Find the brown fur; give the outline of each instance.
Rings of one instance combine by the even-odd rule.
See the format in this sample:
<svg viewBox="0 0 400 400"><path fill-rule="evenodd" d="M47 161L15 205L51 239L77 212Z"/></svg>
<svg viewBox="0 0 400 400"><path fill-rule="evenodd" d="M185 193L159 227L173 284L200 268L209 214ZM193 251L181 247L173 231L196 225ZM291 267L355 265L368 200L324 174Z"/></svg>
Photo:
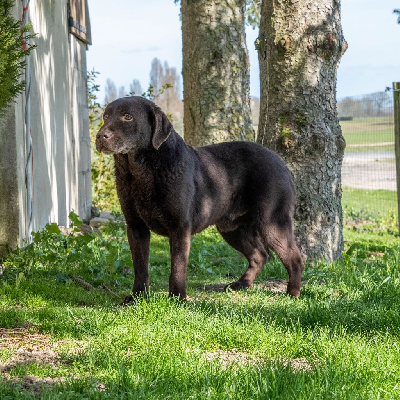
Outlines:
<svg viewBox="0 0 400 400"><path fill-rule="evenodd" d="M133 296L147 291L149 284L148 266L150 231L169 237L171 257L171 273L169 283L169 293L182 299L186 298L186 273L192 235L214 224L222 236L231 246L243 254L249 262L248 268L238 280L228 285L234 290L249 288L267 260L269 248L275 252L286 268L289 276L287 291L293 297L299 297L301 276L304 266L293 233L293 218L295 202L295 192L289 172L281 159L273 152L259 145L249 142L230 142L201 147L189 147L174 130L164 113L153 103L143 98L134 96L118 99L107 106L104 115L105 123L97 134L96 145L98 151L114 154L117 191L127 225L127 233L132 255L135 274L133 289ZM126 301L132 301L132 296L128 296Z"/></svg>

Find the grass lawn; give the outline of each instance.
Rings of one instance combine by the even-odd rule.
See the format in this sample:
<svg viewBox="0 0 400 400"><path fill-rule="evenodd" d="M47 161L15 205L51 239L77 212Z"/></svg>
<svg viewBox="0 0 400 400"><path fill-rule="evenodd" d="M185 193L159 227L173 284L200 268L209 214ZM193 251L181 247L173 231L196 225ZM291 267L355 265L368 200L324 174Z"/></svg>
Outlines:
<svg viewBox="0 0 400 400"><path fill-rule="evenodd" d="M397 212L397 194L395 191L383 190L367 190L343 187L343 208L348 210L352 209L356 212L358 212L364 216L369 218L388 215Z"/></svg>
<svg viewBox="0 0 400 400"><path fill-rule="evenodd" d="M1 263L0 298L0 399L342 399L400 399L400 241L393 230L390 207L384 202L368 204L369 213L359 206L361 193L345 189L344 194L346 228L345 233L346 247L343 261L307 265L303 278L305 282L300 299L293 300L282 293L282 280L287 278L284 268L275 258L266 266L253 289L236 293L221 292L221 285L230 282L245 269L245 261L223 242L213 227L193 238L188 278L188 301L184 303L167 299L169 253L167 241L159 236L152 236L150 271L152 283L150 296L129 307L116 306L129 291L133 280L131 273L132 266L123 223L116 223L104 228L102 237L63 235L52 225L36 236L34 244L11 255ZM79 278L93 286L84 288Z"/></svg>
<svg viewBox="0 0 400 400"><path fill-rule="evenodd" d="M388 117L376 117L355 119L351 121L340 121L341 129L347 143L346 152L359 152L382 151L394 151L394 125L393 116Z"/></svg>

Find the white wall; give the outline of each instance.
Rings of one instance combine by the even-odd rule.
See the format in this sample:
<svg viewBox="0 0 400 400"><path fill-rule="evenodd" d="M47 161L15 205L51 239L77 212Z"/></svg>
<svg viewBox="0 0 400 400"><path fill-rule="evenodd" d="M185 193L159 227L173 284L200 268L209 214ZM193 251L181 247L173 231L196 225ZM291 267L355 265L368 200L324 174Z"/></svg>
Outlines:
<svg viewBox="0 0 400 400"><path fill-rule="evenodd" d="M10 191L11 203L18 203L19 242L29 237L29 224L33 231L37 231L47 223L54 222L64 226L69 225L68 214L72 209L83 218L90 218L91 196L90 150L86 79L86 45L69 33L67 18L67 0L30 0L29 15L34 32L38 35L31 41L38 47L31 52L30 61L31 89L30 94L30 118L33 149L33 164L28 166L33 171L32 180L33 197L32 222L27 214L28 206L26 180L27 136L25 120L26 96L22 94L11 107L6 118L7 123L0 124L0 135L12 135L16 147L15 152L9 151L9 157L16 157L16 163L7 174L14 177L11 182L18 187L18 198L14 191ZM13 241L6 237L3 226L5 221L0 221L0 245ZM22 10L20 2L15 2L14 15L21 20ZM8 193L0 193L0 209L10 208L2 197ZM10 163L3 158L0 162L0 171L10 169L5 167ZM15 220L15 206L8 218ZM14 127L11 131L5 132L5 125Z"/></svg>

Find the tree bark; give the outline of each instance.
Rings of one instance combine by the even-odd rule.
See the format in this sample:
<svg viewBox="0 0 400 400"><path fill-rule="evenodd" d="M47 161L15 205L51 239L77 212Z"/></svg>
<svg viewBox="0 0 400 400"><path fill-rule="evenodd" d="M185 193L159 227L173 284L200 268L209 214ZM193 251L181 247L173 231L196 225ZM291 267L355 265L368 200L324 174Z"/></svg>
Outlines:
<svg viewBox="0 0 400 400"><path fill-rule="evenodd" d="M186 141L192 145L196 146L225 141L249 139L254 141L254 133L252 128L249 92L249 63L245 37L245 0L182 0L181 8L182 16L183 58L184 110L184 136Z"/></svg>
<svg viewBox="0 0 400 400"><path fill-rule="evenodd" d="M340 0L294 0L290 2L281 0L263 0L261 14L260 34L257 44L259 52L261 91L260 122L257 141L279 153L287 163L292 173L297 191L296 228L299 246L303 254L310 259L319 259L334 260L342 257L343 244L341 198L341 168L345 144L337 118L336 101L336 76L338 63L347 46L342 33L340 18Z"/></svg>

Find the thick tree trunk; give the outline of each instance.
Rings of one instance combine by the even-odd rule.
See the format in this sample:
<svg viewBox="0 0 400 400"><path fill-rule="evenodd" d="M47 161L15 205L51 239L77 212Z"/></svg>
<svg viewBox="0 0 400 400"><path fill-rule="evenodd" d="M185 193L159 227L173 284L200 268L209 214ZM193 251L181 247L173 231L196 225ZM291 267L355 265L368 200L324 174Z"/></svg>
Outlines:
<svg viewBox="0 0 400 400"><path fill-rule="evenodd" d="M252 129L249 94L249 65L244 26L245 10L245 0L182 0L183 72L184 96L184 137L187 142L196 146L225 141L245 139L253 139L254 134Z"/></svg>
<svg viewBox="0 0 400 400"><path fill-rule="evenodd" d="M295 0L291 2L279 0L264 0L262 4L260 34L258 41L261 87L260 122L257 141L265 146L277 151L286 161L292 173L297 191L296 228L299 245L303 254L312 259L322 259L332 260L340 258L343 247L341 199L341 167L345 144L337 118L336 103L336 75L338 63L347 46L343 36L340 20L340 0Z"/></svg>

